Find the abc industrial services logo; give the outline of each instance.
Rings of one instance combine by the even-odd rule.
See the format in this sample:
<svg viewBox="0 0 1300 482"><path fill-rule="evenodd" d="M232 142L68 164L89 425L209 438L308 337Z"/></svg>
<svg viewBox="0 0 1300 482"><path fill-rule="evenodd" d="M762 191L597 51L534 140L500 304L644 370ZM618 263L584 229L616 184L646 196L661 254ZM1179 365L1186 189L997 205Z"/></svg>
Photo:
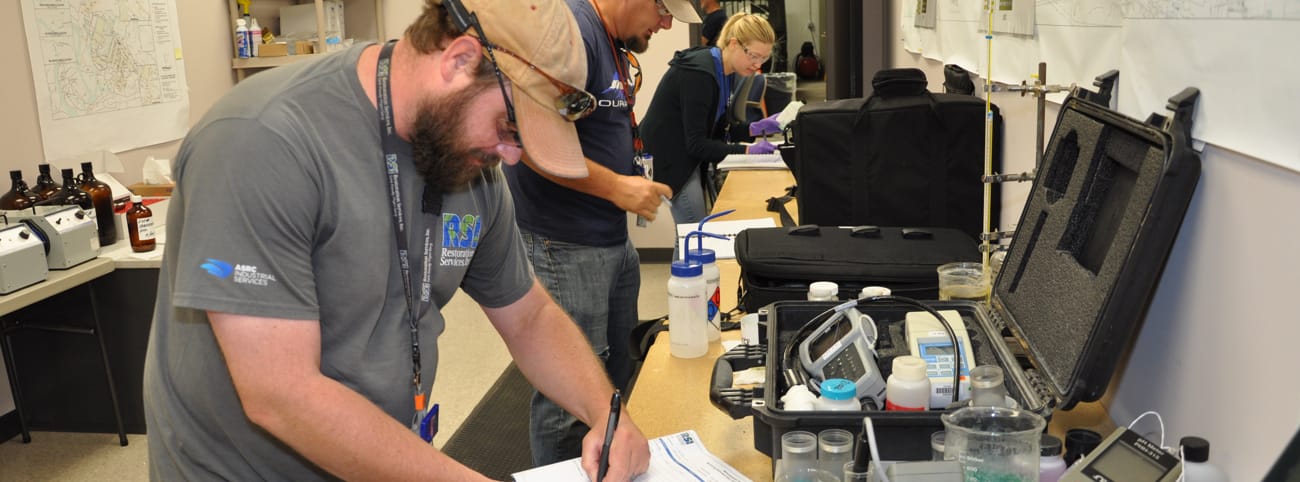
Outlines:
<svg viewBox="0 0 1300 482"><path fill-rule="evenodd" d="M273 274L259 273L257 266L242 264L233 264L212 258L208 258L199 266L211 275L223 279L231 279L234 283L258 286L266 286L277 281Z"/></svg>
<svg viewBox="0 0 1300 482"><path fill-rule="evenodd" d="M443 241L439 262L440 266L467 266L472 258L479 242L483 224L481 217L471 214L458 215L451 213L443 213L442 237Z"/></svg>

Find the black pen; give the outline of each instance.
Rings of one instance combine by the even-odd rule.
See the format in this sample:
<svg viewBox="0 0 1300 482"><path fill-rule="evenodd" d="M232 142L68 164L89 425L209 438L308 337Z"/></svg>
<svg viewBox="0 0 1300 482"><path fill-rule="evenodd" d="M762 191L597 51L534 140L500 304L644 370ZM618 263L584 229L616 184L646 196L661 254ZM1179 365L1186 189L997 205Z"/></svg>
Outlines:
<svg viewBox="0 0 1300 482"><path fill-rule="evenodd" d="M618 424L621 408L621 391L615 390L612 396L610 410L605 437L599 461L599 468L596 482L603 482L608 469L610 449L615 431Z"/></svg>

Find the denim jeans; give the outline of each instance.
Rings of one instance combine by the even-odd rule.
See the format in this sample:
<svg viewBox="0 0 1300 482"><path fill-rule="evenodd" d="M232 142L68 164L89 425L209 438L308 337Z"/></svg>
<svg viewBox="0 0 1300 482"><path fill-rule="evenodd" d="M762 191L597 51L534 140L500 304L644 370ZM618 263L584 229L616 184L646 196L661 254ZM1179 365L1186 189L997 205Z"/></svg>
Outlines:
<svg viewBox="0 0 1300 482"><path fill-rule="evenodd" d="M709 214L700 177L700 172L697 168L673 198L671 210L675 224L696 224Z"/></svg>
<svg viewBox="0 0 1300 482"><path fill-rule="evenodd" d="M562 242L525 231L521 236L537 277L553 298L574 320L589 342L594 353L603 360L614 387L626 390L633 369L630 348L631 331L638 321L637 305L640 282L639 256L629 240L622 245L594 247ZM534 465L544 465L581 456L581 441L589 429L574 417L535 390L531 403L530 442Z"/></svg>

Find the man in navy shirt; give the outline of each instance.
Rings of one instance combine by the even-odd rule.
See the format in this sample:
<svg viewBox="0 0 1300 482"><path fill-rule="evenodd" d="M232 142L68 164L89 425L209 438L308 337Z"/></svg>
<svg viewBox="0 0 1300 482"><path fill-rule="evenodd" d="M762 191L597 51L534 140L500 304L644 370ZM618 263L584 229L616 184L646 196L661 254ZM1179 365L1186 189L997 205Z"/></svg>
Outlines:
<svg viewBox="0 0 1300 482"><path fill-rule="evenodd" d="M557 302L569 313L589 340L592 350L605 360L606 369L616 387L626 390L633 366L628 350L630 332L638 321L637 303L640 281L639 258L627 235L627 212L653 220L662 199L674 195L666 185L644 178L634 161L640 142L634 142L633 104L636 96L625 51L644 52L652 35L662 29L671 28L673 19L697 24L700 20L689 0L566 0L580 27L588 63L588 74L585 89L597 98L597 111L576 124L589 175L583 179L563 179L536 169L528 162L506 167L507 178L517 203L517 220L536 275ZM530 436L534 464L547 464L579 456L583 434L589 429L540 393L533 394Z"/></svg>

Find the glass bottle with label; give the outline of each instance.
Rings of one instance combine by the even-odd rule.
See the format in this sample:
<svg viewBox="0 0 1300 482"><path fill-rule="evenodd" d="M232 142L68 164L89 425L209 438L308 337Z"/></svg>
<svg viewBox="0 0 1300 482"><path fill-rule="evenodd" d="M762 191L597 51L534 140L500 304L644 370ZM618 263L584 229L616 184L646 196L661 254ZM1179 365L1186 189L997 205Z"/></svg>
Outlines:
<svg viewBox="0 0 1300 482"><path fill-rule="evenodd" d="M90 194L94 207L101 246L107 246L116 242L117 235L112 204L112 190L107 184L96 179L93 172L92 162L81 162L82 172L79 178L80 182L78 188Z"/></svg>
<svg viewBox="0 0 1300 482"><path fill-rule="evenodd" d="M141 195L131 195L132 206L125 214L131 248L133 252L145 252L154 250L156 246L153 212L143 204Z"/></svg>
<svg viewBox="0 0 1300 482"><path fill-rule="evenodd" d="M52 195L60 190L61 186L51 178L51 166L47 163L38 165L39 174L35 184L31 190L35 194L42 200L48 199Z"/></svg>
<svg viewBox="0 0 1300 482"><path fill-rule="evenodd" d="M20 210L30 207L38 201L38 197L30 191L27 184L23 181L21 170L11 170L10 175L12 183L11 189L0 196L0 209L5 210Z"/></svg>
<svg viewBox="0 0 1300 482"><path fill-rule="evenodd" d="M62 169L61 171L63 184L60 189L49 196L43 203L49 205L76 205L85 210L93 210L93 201L89 193L79 189L72 169Z"/></svg>

